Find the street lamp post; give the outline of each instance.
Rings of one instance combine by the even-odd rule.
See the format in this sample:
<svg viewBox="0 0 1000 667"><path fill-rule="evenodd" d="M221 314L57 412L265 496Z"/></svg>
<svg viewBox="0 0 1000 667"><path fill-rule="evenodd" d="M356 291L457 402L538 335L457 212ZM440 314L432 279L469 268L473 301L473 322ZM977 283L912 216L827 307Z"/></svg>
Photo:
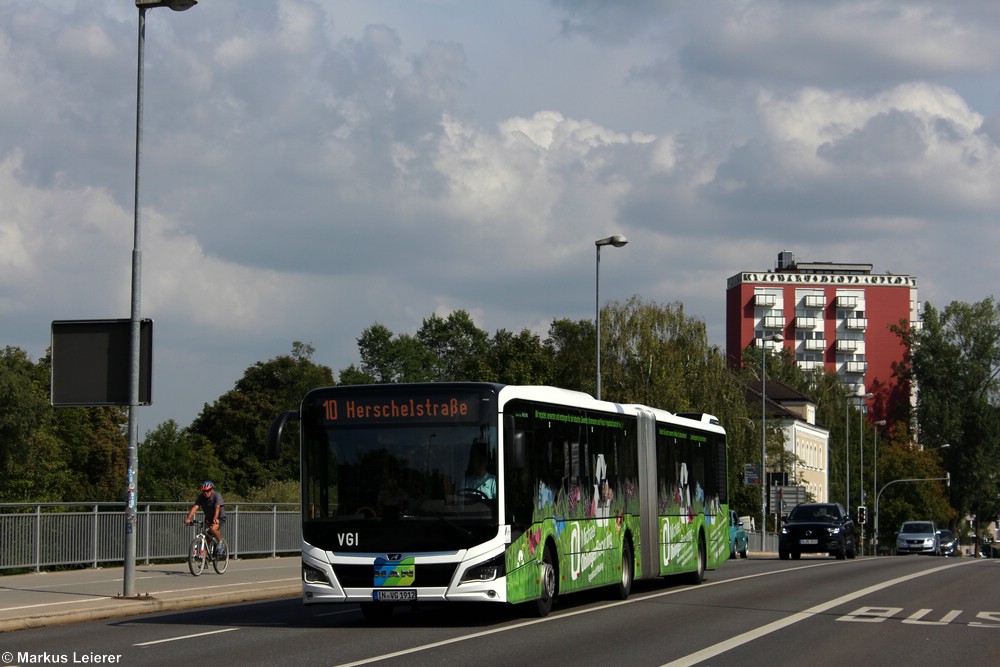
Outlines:
<svg viewBox="0 0 1000 667"><path fill-rule="evenodd" d="M134 242L132 254L131 287L129 380L127 478L123 590L124 597L135 597L136 530L137 526L138 432L137 409L139 405L141 288L140 166L143 112L145 17L146 10L161 7L167 7L175 11L183 11L197 4L197 0L134 0L138 11L138 41L134 203Z"/></svg>
<svg viewBox="0 0 1000 667"><path fill-rule="evenodd" d="M760 474L762 518L761 527L761 551L765 549L764 540L766 533L766 508L767 504L766 465L766 348L767 342L781 343L784 339L782 335L777 333L769 336L763 335L761 339L762 361L761 372L762 386L761 390L762 402L762 418L761 422L762 440L762 449Z"/></svg>
<svg viewBox="0 0 1000 667"><path fill-rule="evenodd" d="M879 420L873 423L874 438L874 445L873 456L874 460L873 473L873 489L878 490L878 429L886 425L886 420ZM878 556L878 547L879 535L877 529L878 523L877 508L874 514L874 524L875 528L873 541L874 555Z"/></svg>
<svg viewBox="0 0 1000 667"><path fill-rule="evenodd" d="M599 276L601 247L609 245L619 248L622 247L628 243L627 238L621 235L616 235L595 241L596 251L596 261L595 308L596 344L596 399L601 400L601 362L600 364L601 344L600 310L599 291Z"/></svg>

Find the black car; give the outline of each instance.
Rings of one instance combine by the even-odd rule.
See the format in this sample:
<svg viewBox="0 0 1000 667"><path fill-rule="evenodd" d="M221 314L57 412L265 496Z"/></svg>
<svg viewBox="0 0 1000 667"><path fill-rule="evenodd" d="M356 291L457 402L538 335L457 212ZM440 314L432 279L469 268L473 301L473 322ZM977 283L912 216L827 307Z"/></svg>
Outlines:
<svg viewBox="0 0 1000 667"><path fill-rule="evenodd" d="M802 553L826 553L841 560L856 557L857 552L854 522L842 506L836 503L802 503L793 508L785 518L779 537L779 558L787 561L789 557L798 559Z"/></svg>
<svg viewBox="0 0 1000 667"><path fill-rule="evenodd" d="M939 547L939 555L944 556L959 556L959 548L958 539L951 530L942 529L937 531Z"/></svg>

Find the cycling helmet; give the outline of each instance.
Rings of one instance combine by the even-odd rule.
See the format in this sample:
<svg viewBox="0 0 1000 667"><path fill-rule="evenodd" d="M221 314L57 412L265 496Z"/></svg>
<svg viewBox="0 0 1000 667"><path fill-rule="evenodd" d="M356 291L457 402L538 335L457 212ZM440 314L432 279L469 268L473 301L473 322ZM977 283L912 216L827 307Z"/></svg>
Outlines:
<svg viewBox="0 0 1000 667"><path fill-rule="evenodd" d="M205 481L201 486L201 490L203 491L207 490L211 490L215 487L212 481Z"/></svg>

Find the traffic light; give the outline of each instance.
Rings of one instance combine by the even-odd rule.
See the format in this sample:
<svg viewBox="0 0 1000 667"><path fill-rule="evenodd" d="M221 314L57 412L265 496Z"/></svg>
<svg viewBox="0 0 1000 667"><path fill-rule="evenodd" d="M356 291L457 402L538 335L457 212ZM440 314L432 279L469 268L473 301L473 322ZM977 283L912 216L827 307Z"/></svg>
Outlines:
<svg viewBox="0 0 1000 667"><path fill-rule="evenodd" d="M859 524L866 524L866 516L867 510L866 506L857 506L857 519Z"/></svg>

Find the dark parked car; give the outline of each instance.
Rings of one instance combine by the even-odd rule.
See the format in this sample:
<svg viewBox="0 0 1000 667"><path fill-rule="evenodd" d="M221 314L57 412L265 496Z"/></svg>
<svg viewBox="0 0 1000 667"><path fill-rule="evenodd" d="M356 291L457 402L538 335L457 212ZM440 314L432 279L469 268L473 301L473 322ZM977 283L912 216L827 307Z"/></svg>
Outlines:
<svg viewBox="0 0 1000 667"><path fill-rule="evenodd" d="M854 522L842 506L836 503L802 503L793 508L786 518L779 535L779 558L786 560L790 557L798 559L802 553L826 553L841 560L856 557L857 551Z"/></svg>
<svg viewBox="0 0 1000 667"><path fill-rule="evenodd" d="M748 536L736 512L731 510L730 513L729 536L730 544L730 558L736 558L737 554L743 558L748 558Z"/></svg>
<svg viewBox="0 0 1000 667"><path fill-rule="evenodd" d="M937 531L939 547L939 552L941 556L959 556L959 548L958 539L951 530L946 529L942 529Z"/></svg>

